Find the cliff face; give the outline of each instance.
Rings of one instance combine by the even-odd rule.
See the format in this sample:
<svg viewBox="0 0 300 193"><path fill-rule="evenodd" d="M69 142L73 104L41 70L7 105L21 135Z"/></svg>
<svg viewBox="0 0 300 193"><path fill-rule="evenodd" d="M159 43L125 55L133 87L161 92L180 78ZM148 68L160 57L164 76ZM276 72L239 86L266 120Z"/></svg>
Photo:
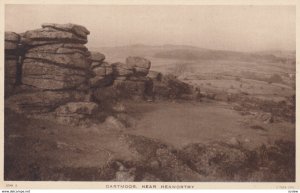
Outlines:
<svg viewBox="0 0 300 193"><path fill-rule="evenodd" d="M84 26L73 24L59 24L48 23L42 24L42 28L28 31L21 34L10 32L5 32L5 89L6 107L14 111L28 115L50 117L61 120L65 123L71 123L88 118L99 109L98 103L105 103L107 98L111 98L112 96L105 97L109 89L116 94L116 100L120 98L139 100L147 99L152 100L156 97L170 98L181 97L182 94L190 93L189 86L179 81L174 77L168 77L162 78L162 74L153 72L149 73L151 65L150 61L144 58L131 56L127 58L125 63L118 62L110 64L105 61L105 55L97 52L90 52L85 45L88 41L87 37L90 33Z"/></svg>

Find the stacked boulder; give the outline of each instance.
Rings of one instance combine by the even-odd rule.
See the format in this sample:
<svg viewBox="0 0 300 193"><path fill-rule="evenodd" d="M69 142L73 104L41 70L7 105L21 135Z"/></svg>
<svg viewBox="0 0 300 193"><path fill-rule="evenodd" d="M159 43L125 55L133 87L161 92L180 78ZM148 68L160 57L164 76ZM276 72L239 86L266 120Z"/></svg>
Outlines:
<svg viewBox="0 0 300 193"><path fill-rule="evenodd" d="M32 30L28 31L23 34L23 39L25 39L27 49L22 66L22 85L28 89L25 92L9 98L7 102L9 105L14 107L16 111L30 113L47 113L55 111L55 109L67 103L76 101L80 102L86 100L89 88L88 83L91 62L89 58L91 52L83 45L87 43L87 36L90 32L83 26L72 24L56 24L48 23L42 25L41 29Z"/></svg>
<svg viewBox="0 0 300 193"><path fill-rule="evenodd" d="M151 62L148 60L144 58L140 57L133 57L131 56L126 59L126 63L125 64L121 63L116 63L112 64L113 66L113 70L115 78L115 80L113 86L119 90L123 97L130 97L139 98L144 97L148 89L149 84L151 87L151 79L148 78L147 75L151 66Z"/></svg>
<svg viewBox="0 0 300 193"><path fill-rule="evenodd" d="M19 63L19 53L18 45L20 41L20 35L17 34L13 32L5 32L5 98L6 98L12 94L15 86L18 82L20 80L18 80L20 75L18 75L19 69L18 65Z"/></svg>
<svg viewBox="0 0 300 193"><path fill-rule="evenodd" d="M113 76L112 66L110 65L106 62L105 61L104 63L105 57L102 53L96 52L91 52L90 60L92 61L91 67L92 75L92 76L89 81L90 88L97 88L111 85L113 81Z"/></svg>

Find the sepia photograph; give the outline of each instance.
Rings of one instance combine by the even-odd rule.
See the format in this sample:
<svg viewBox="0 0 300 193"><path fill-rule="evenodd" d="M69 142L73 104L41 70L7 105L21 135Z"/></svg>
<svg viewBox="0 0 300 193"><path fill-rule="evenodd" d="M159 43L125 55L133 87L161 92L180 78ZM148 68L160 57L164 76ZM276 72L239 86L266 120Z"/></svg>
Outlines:
<svg viewBox="0 0 300 193"><path fill-rule="evenodd" d="M296 181L296 5L208 5L170 4L162 5L140 4L4 4L4 86L3 90L4 102L4 181L120 182L292 182Z"/></svg>

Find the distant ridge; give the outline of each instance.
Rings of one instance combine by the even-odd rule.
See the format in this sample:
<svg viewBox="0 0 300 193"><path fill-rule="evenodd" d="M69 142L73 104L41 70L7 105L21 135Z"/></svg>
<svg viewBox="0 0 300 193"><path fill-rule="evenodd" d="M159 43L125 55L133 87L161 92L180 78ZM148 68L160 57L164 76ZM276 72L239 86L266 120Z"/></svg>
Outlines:
<svg viewBox="0 0 300 193"><path fill-rule="evenodd" d="M191 60L230 60L249 61L262 60L270 62L278 62L295 61L295 51L277 50L269 50L253 52L247 52L224 50L217 50L209 49L188 45L175 45L171 44L157 45L134 44L130 45L111 47L91 47L88 49L102 52L106 55L116 56L121 57L125 57L129 55L136 55L146 57L151 57L168 59Z"/></svg>

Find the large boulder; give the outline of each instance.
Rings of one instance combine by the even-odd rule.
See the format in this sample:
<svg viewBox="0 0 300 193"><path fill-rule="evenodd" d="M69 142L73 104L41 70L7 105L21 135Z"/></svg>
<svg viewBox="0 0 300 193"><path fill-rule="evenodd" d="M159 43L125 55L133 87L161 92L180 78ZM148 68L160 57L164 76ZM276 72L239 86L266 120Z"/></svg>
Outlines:
<svg viewBox="0 0 300 193"><path fill-rule="evenodd" d="M160 98L173 99L179 99L183 97L184 96L193 94L193 90L191 86L179 80L174 76L170 74L169 74L161 77L161 80L153 80L153 93L156 97Z"/></svg>
<svg viewBox="0 0 300 193"><path fill-rule="evenodd" d="M40 29L32 30L25 32L23 37L35 41L49 41L62 42L60 41L67 42L78 43L82 44L86 44L87 42L87 38L84 38L75 34L71 32L66 31L62 31L52 28L44 28Z"/></svg>
<svg viewBox="0 0 300 193"><path fill-rule="evenodd" d="M83 38L87 38L87 34L88 36L90 33L90 31L88 30L83 26L75 24L70 23L66 24L61 24L49 23L45 23L41 25L43 26L41 27L46 28L52 28L58 30L66 31L71 32Z"/></svg>
<svg viewBox="0 0 300 193"><path fill-rule="evenodd" d="M151 66L151 62L148 60L144 58L140 57L133 57L131 56L126 59L126 64L131 67L132 67L135 75L140 76L146 76L148 73Z"/></svg>
<svg viewBox="0 0 300 193"><path fill-rule="evenodd" d="M105 55L101 53L97 52L90 52L91 56L90 54L90 58L93 62L97 62L102 63L105 59Z"/></svg>
<svg viewBox="0 0 300 193"><path fill-rule="evenodd" d="M140 57L135 57L129 56L131 57L127 57L126 62L126 64L132 67L136 67L150 69L151 65L151 62L148 60L144 58Z"/></svg>
<svg viewBox="0 0 300 193"><path fill-rule="evenodd" d="M112 66L114 76L116 77L120 76L125 77L129 77L129 76L133 75L133 68L130 66L123 63L117 62L118 63L113 63Z"/></svg>
<svg viewBox="0 0 300 193"><path fill-rule="evenodd" d="M42 89L52 90L61 89L68 89L77 87L83 83L87 80L85 71L77 69L64 68L60 66L54 65L50 63L29 59L25 59L23 64L22 77L22 84L33 86Z"/></svg>

